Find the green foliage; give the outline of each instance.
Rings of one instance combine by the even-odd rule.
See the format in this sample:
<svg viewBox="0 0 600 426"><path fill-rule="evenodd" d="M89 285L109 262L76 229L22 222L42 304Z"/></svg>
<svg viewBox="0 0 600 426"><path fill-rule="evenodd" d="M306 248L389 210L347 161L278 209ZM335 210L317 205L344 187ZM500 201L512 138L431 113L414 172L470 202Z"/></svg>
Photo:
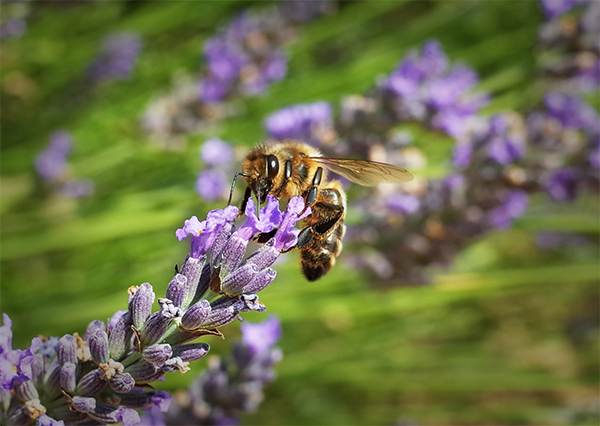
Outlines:
<svg viewBox="0 0 600 426"><path fill-rule="evenodd" d="M264 2L96 2L88 4L33 4L27 32L22 38L3 41L1 62L2 152L1 159L1 307L14 321L15 347L25 347L35 334L55 335L84 330L89 320L105 319L127 304L127 287L150 281L158 295L164 294L175 264L183 262L188 242L178 243L173 232L192 214L202 217L214 206L200 201L193 188L201 164L197 151L207 136L217 135L243 148L263 139L262 120L267 114L292 103L326 100L336 104L344 94L361 93L392 68L406 52L435 37L452 59L464 61L481 75L481 88L495 96L488 112L510 109L522 111L539 102L543 88L536 79L534 48L541 13L536 2L476 1L405 2L397 1L341 2L338 12L301 27L299 39L289 47L289 68L287 78L273 85L266 96L241 100L239 114L209 131L188 137L182 150L164 151L140 129L140 119L147 105L156 96L170 90L174 74L199 75L202 69L201 44L242 9L266 7ZM278 279L260 295L270 313L277 314L283 322L283 361L258 413L246 417L247 424L333 424L390 425L403 419L423 424L560 424L590 420L584 405L598 395L598 251L594 248L543 252L534 244L535 232L543 229L580 232L598 238L598 200L595 196L572 205L549 207L545 200L537 199L513 231L491 235L468 248L449 270L432 269L433 286L381 289L341 263L323 280L308 284L299 273L294 253L279 269ZM94 180L97 190L93 197L76 201L42 192L32 169L36 154L44 148L51 132L61 128L73 133L75 148L69 160L73 175ZM90 86L83 76L105 33L118 30L139 32L144 46L131 79ZM429 156L428 174L439 176L445 167L453 141L420 130L415 143ZM228 339L207 338L215 354L224 353L238 329L234 324L223 330ZM190 381L194 372L162 385L171 390ZM260 320L265 316L252 313L248 320Z"/></svg>

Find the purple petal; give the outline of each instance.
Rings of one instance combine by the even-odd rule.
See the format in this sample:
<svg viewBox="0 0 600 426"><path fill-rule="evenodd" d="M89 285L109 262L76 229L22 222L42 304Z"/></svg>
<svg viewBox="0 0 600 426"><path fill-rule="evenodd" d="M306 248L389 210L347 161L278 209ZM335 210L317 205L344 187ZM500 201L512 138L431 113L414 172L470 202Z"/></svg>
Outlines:
<svg viewBox="0 0 600 426"><path fill-rule="evenodd" d="M207 165L212 166L220 165L230 163L233 159L233 147L219 138L214 137L207 140L202 146L200 153L203 160Z"/></svg>
<svg viewBox="0 0 600 426"><path fill-rule="evenodd" d="M253 323L245 322L241 324L242 339L243 343L256 353L261 353L266 351L276 344L282 335L281 325L277 317L272 316L260 323Z"/></svg>

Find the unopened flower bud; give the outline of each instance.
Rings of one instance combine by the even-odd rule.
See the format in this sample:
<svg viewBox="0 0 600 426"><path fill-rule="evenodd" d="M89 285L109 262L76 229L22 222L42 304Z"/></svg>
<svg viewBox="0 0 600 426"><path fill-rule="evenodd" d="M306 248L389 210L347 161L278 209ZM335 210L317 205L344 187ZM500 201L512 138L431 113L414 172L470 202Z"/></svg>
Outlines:
<svg viewBox="0 0 600 426"><path fill-rule="evenodd" d="M133 324L131 314L127 311L117 320L109 335L109 349L110 355L114 360L119 360L127 354L131 349L131 344L133 333L131 327Z"/></svg>
<svg viewBox="0 0 600 426"><path fill-rule="evenodd" d="M151 364L144 360L140 360L126 368L126 372L130 373L135 380L137 384L145 384L159 379L163 377L165 373L161 369L160 367L154 364Z"/></svg>
<svg viewBox="0 0 600 426"><path fill-rule="evenodd" d="M56 365L49 375L45 383L45 391L48 395L55 396L60 394L60 373L61 369L59 365Z"/></svg>
<svg viewBox="0 0 600 426"><path fill-rule="evenodd" d="M101 330L106 331L106 324L102 321L97 320L90 322L90 323L87 327L84 336L84 341L88 341L90 336L97 330Z"/></svg>
<svg viewBox="0 0 600 426"><path fill-rule="evenodd" d="M131 408L140 409L147 408L151 406L155 406L159 407L161 411L166 412L172 400L172 397L164 391L142 391L138 392L130 392L120 396L121 400L121 404Z"/></svg>
<svg viewBox="0 0 600 426"><path fill-rule="evenodd" d="M17 382L14 387L15 394L20 400L24 402L40 398L39 397L39 394L32 381L28 380L23 382Z"/></svg>
<svg viewBox="0 0 600 426"><path fill-rule="evenodd" d="M93 361L97 364L104 363L108 362L109 356L109 339L106 331L97 329L93 334L91 334L88 340L88 344Z"/></svg>
<svg viewBox="0 0 600 426"><path fill-rule="evenodd" d="M143 348L144 347L148 346L158 341L163 335L167 329L173 317L163 311L159 311L154 313L148 318L140 335L140 342Z"/></svg>
<svg viewBox="0 0 600 426"><path fill-rule="evenodd" d="M239 238L236 233L229 240L223 251L223 258L220 267L220 274L221 278L225 277L237 268L245 254L248 243L248 241L242 238Z"/></svg>
<svg viewBox="0 0 600 426"><path fill-rule="evenodd" d="M57 355L59 362L61 365L67 362L76 363L78 362L77 355L77 342L74 336L70 335L65 335L61 337L57 345Z"/></svg>
<svg viewBox="0 0 600 426"><path fill-rule="evenodd" d="M109 380L109 385L111 389L118 393L127 393L131 391L135 386L135 381L132 376L128 373L122 373L124 374L119 374L115 376Z"/></svg>
<svg viewBox="0 0 600 426"><path fill-rule="evenodd" d="M208 301L203 299L199 301L190 307L184 314L182 318L181 323L183 327L189 330L193 330L203 325L209 315L211 311L211 307Z"/></svg>
<svg viewBox="0 0 600 426"><path fill-rule="evenodd" d="M187 279L184 275L180 274L176 274L168 285L166 293L166 298L172 300L173 304L178 307L181 307L184 299L185 294L185 290Z"/></svg>
<svg viewBox="0 0 600 426"><path fill-rule="evenodd" d="M205 256L201 256L200 259L189 257L187 258L182 266L180 274L186 278L186 282L184 292L184 298L181 307L184 308L188 306L191 302L196 294L201 275L205 265Z"/></svg>
<svg viewBox="0 0 600 426"><path fill-rule="evenodd" d="M274 269L270 268L266 268L258 273L252 280L249 284L243 288L244 293L257 293L267 287L276 277L277 273Z"/></svg>
<svg viewBox="0 0 600 426"><path fill-rule="evenodd" d="M134 326L139 330L152 312L152 307L155 297L152 287L149 283L143 283L137 290L129 302L129 308Z"/></svg>
<svg viewBox="0 0 600 426"><path fill-rule="evenodd" d="M201 342L197 342L199 343L194 343L176 346L173 349L173 357L180 357L184 361L191 362L200 359L206 355L209 351L210 347L207 343Z"/></svg>
<svg viewBox="0 0 600 426"><path fill-rule="evenodd" d="M97 402L95 398L89 397L78 396L74 396L70 402L71 408L75 411L83 413L88 413L92 411L96 408Z"/></svg>
<svg viewBox="0 0 600 426"><path fill-rule="evenodd" d="M100 369L94 369L82 377L79 382L77 388L77 393L85 395L93 395L100 392L107 386L107 382L103 380L104 372Z"/></svg>
<svg viewBox="0 0 600 426"><path fill-rule="evenodd" d="M114 424L122 422L125 425L132 425L139 424L140 420L139 415L135 410L119 406L115 406L97 401L96 408L88 414L91 418L103 424Z"/></svg>
<svg viewBox="0 0 600 426"><path fill-rule="evenodd" d="M155 344L145 348L143 351L143 356L145 360L152 364L159 364L163 363L167 360L172 356L173 352L171 345L167 344Z"/></svg>
<svg viewBox="0 0 600 426"><path fill-rule="evenodd" d="M245 264L225 277L221 284L222 291L228 294L237 294L241 293L246 285L252 281L259 272L259 270L257 266L253 264Z"/></svg>
<svg viewBox="0 0 600 426"><path fill-rule="evenodd" d="M73 392L76 388L77 384L76 377L76 372L77 368L76 364L68 362L69 363L65 363L61 366L60 377L60 382L61 388L68 392Z"/></svg>
<svg viewBox="0 0 600 426"><path fill-rule="evenodd" d="M245 260L245 264L252 264L256 265L259 270L261 270L271 266L277 259L280 256L281 252L274 247L274 239L271 239Z"/></svg>

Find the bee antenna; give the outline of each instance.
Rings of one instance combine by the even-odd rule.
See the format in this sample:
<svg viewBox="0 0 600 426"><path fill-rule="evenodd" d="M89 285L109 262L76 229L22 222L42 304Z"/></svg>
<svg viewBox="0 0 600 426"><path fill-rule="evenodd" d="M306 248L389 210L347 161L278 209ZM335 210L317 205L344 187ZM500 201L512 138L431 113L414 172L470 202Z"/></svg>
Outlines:
<svg viewBox="0 0 600 426"><path fill-rule="evenodd" d="M228 201L227 205L231 205L231 203L233 192L237 178L238 176L249 177L250 175L246 173L240 172L238 172L234 175L231 187Z"/></svg>

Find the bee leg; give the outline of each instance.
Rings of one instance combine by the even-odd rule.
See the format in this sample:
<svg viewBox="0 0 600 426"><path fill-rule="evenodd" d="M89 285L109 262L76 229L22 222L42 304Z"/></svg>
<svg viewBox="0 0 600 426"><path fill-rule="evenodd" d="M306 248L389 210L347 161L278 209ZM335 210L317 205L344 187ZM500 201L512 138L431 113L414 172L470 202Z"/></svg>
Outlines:
<svg viewBox="0 0 600 426"><path fill-rule="evenodd" d="M248 201L250 198L252 194L252 191L250 187L247 187L245 192L244 197L242 201L238 215L238 217L243 215L245 211Z"/></svg>
<svg viewBox="0 0 600 426"><path fill-rule="evenodd" d="M343 216L344 211L344 207L340 205L324 202L318 202L313 207L313 211L316 212L316 216L324 219L314 224L310 227L315 235L315 236L320 237L329 233L340 220Z"/></svg>
<svg viewBox="0 0 600 426"><path fill-rule="evenodd" d="M323 170L320 166L316 171L314 176L311 188L307 192L305 198L305 205L304 209L302 213L310 206L312 206L315 202L317 197L318 191L319 186L321 182Z"/></svg>
<svg viewBox="0 0 600 426"><path fill-rule="evenodd" d="M300 231L295 247L300 248L302 248L309 244L313 239L314 236L311 227L306 227Z"/></svg>
<svg viewBox="0 0 600 426"><path fill-rule="evenodd" d="M288 249L282 251L282 253L286 253L296 248L301 249L305 247L312 242L314 238L321 238L325 235L329 234L335 226L341 219L343 217L344 207L336 204L321 202L317 202L313 207L316 212L318 212L318 217L323 217L326 218L310 226L307 226L301 230L298 236L296 245Z"/></svg>
<svg viewBox="0 0 600 426"><path fill-rule="evenodd" d="M227 206L231 205L231 202L235 185L238 176L250 177L249 176L247 173L239 172L235 174L233 179L232 182L230 191Z"/></svg>
<svg viewBox="0 0 600 426"><path fill-rule="evenodd" d="M337 257L343 248L342 241L345 231L345 227L343 224L345 206L322 201L318 201L313 207L313 218L320 220L301 232L310 232L311 239L305 246L300 248L300 261L303 272L308 281L314 281L320 278L328 272L334 265ZM324 189L320 195L332 201L337 201L335 194L338 192L334 189Z"/></svg>
<svg viewBox="0 0 600 426"><path fill-rule="evenodd" d="M256 242L260 244L263 244L270 240L273 236L274 237L278 229L279 228L276 228L269 232L260 233L255 237L252 239Z"/></svg>

